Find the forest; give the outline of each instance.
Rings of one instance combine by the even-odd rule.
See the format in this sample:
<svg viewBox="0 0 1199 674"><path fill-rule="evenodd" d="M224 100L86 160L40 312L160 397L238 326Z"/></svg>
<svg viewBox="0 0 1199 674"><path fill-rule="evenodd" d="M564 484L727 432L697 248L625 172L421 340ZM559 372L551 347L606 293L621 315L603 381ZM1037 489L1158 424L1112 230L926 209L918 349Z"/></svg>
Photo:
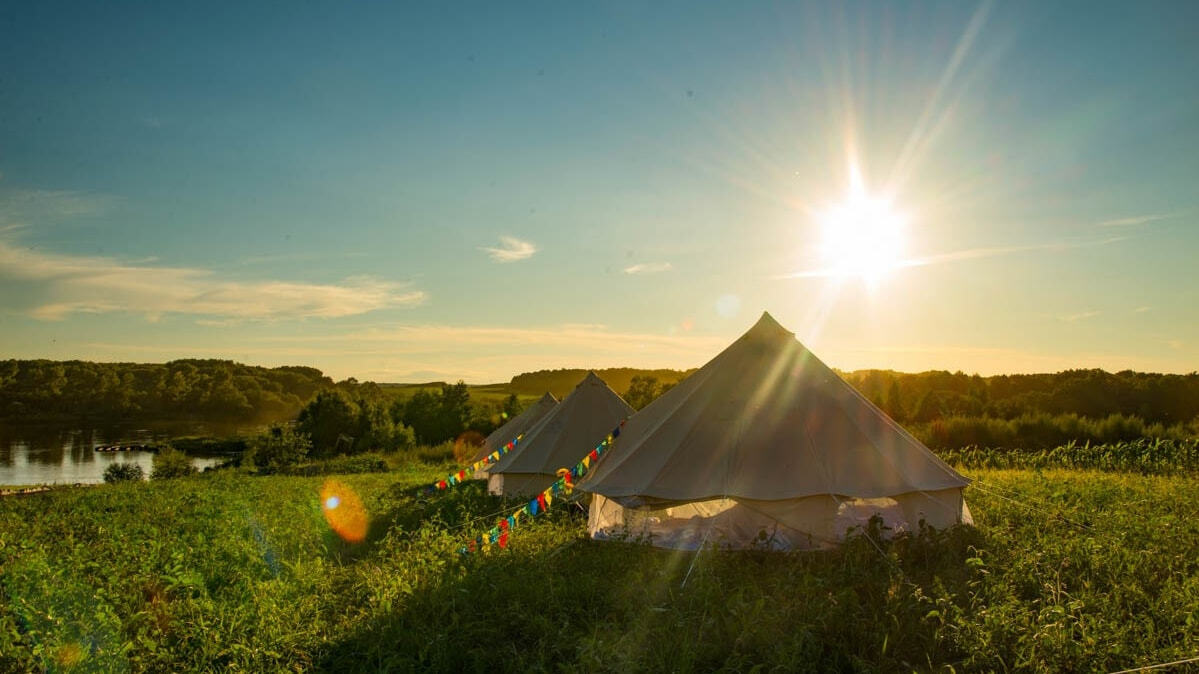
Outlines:
<svg viewBox="0 0 1199 674"><path fill-rule="evenodd" d="M15 360L0 361L0 418L28 421L47 420L93 421L122 419L231 421L253 423L292 418L318 391L334 386L334 381L315 368L296 366L267 368L220 360L188 360L156 364L134 363L100 363L85 361Z"/></svg>

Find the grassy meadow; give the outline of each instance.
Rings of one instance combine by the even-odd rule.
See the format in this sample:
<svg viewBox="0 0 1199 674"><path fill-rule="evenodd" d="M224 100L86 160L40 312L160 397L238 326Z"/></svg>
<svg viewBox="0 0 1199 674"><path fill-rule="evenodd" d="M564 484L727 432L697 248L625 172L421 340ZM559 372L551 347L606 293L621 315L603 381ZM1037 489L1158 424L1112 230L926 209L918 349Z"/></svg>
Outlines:
<svg viewBox="0 0 1199 674"><path fill-rule="evenodd" d="M477 482L431 497L421 487L450 466L409 460L386 472L335 476L253 476L229 470L169 481L104 486L0 500L0 671L401 671L419 669L466 671L708 671L712 670L909 671L1113 670L1199 655L1199 483L1191 477L1076 470L963 469L978 481L966 492L977 526L878 541L867 531L837 551L787 554L756 552L674 552L586 538L581 508L562 506L515 533L509 549L463 558L455 550L507 509ZM371 518L365 541L347 544L330 531L320 507L319 491L328 479L337 479L357 492Z"/></svg>

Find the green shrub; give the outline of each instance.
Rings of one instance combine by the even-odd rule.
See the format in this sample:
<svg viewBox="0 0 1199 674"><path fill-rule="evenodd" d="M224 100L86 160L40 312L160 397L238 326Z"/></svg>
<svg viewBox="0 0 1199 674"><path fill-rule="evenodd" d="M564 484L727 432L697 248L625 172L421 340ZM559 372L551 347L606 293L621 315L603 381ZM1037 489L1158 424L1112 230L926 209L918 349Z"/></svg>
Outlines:
<svg viewBox="0 0 1199 674"><path fill-rule="evenodd" d="M408 455L414 459L426 464L442 464L456 461L455 450L455 443L451 441L432 446L423 445L412 448Z"/></svg>
<svg viewBox="0 0 1199 674"><path fill-rule="evenodd" d="M409 450L416 446L416 442L415 433L411 427L406 426L401 423L393 426L387 442L376 449L386 452L390 452Z"/></svg>
<svg viewBox="0 0 1199 674"><path fill-rule="evenodd" d="M385 472L389 471L389 466L382 456L378 454L365 454L361 455L346 456L296 465L281 467L277 472L281 474L307 476L339 474L372 473Z"/></svg>
<svg viewBox="0 0 1199 674"><path fill-rule="evenodd" d="M130 481L142 481L144 478L144 472L140 465L131 463L115 463L108 466L103 473L103 478L105 483L114 483Z"/></svg>
<svg viewBox="0 0 1199 674"><path fill-rule="evenodd" d="M289 427L275 425L265 432L251 439L245 458L262 472L269 473L278 472L284 468L301 462L308 456L312 444L308 435L296 431Z"/></svg>
<svg viewBox="0 0 1199 674"><path fill-rule="evenodd" d="M153 465L151 476L153 480L183 477L195 474L197 470L188 456L184 453L168 445L161 448L153 459Z"/></svg>

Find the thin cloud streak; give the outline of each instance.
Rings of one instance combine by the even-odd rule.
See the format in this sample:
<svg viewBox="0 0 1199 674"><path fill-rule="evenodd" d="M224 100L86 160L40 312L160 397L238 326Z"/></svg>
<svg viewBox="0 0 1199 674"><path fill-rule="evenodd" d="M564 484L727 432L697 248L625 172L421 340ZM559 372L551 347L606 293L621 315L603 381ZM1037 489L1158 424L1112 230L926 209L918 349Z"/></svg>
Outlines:
<svg viewBox="0 0 1199 674"><path fill-rule="evenodd" d="M662 262L658 263L641 263L632 265L623 269L624 273L631 275L659 273L669 271L673 268L671 262Z"/></svg>
<svg viewBox="0 0 1199 674"><path fill-rule="evenodd" d="M538 251L538 247L531 242L522 240L509 236L500 236L500 247L480 247L480 249L488 253L492 260L499 263L508 263L528 259Z"/></svg>
<svg viewBox="0 0 1199 674"><path fill-rule="evenodd" d="M1098 311L1084 311L1072 314L1057 316L1058 320L1071 323L1099 316L1102 313Z"/></svg>
<svg viewBox="0 0 1199 674"><path fill-rule="evenodd" d="M1098 226L1105 227L1113 227L1136 226L1158 221L1176 218L1178 214L1170 213L1164 214L1150 214L1114 219L1105 221L1098 223Z"/></svg>
<svg viewBox="0 0 1199 674"><path fill-rule="evenodd" d="M109 211L113 206L121 201L119 197L100 193L80 191L9 188L0 191L0 232L8 232L29 228L34 224L101 215Z"/></svg>
<svg viewBox="0 0 1199 674"><path fill-rule="evenodd" d="M386 353L412 353L433 350L443 351L456 347L510 346L523 348L540 347L574 348L586 352L626 353L631 350L654 348L711 355L724 346L726 340L715 337L610 331L600 326L581 324L567 324L540 328L523 328L435 325L400 325L329 335L285 335L267 338L269 342L299 344L343 344L351 348L355 345L385 344Z"/></svg>
<svg viewBox="0 0 1199 674"><path fill-rule="evenodd" d="M427 298L423 291L407 289L401 284L368 277L349 277L338 285L274 280L252 281L229 281L209 270L199 268L140 265L103 257L48 253L22 248L0 240L0 277L37 284L50 299L29 310L29 315L42 320L61 320L73 314L139 313L152 322L169 313L213 317L229 321L304 318L333 318L356 315L384 308L420 304Z"/></svg>
<svg viewBox="0 0 1199 674"><path fill-rule="evenodd" d="M1120 236L1085 242L1056 242L1018 246L972 248L899 261L893 268L919 267L958 261L994 257L1024 252L1065 250L1106 245L1127 239L1128 237ZM771 278L778 280L801 278L813 278L837 276L843 273L839 269L814 269L778 275Z"/></svg>

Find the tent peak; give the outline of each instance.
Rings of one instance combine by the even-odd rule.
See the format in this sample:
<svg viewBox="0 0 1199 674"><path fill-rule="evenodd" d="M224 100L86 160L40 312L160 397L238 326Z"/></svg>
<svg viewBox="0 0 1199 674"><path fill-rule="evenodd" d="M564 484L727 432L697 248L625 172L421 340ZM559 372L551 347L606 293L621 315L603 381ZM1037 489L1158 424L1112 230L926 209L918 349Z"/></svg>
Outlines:
<svg viewBox="0 0 1199 674"><path fill-rule="evenodd" d="M745 335L746 337L769 338L779 339L784 338L794 338L794 333L788 330L778 323L769 313L764 311L757 322Z"/></svg>
<svg viewBox="0 0 1199 674"><path fill-rule="evenodd" d="M553 402L558 402L557 398L550 392L548 390L539 400L539 402L544 402L548 401Z"/></svg>

